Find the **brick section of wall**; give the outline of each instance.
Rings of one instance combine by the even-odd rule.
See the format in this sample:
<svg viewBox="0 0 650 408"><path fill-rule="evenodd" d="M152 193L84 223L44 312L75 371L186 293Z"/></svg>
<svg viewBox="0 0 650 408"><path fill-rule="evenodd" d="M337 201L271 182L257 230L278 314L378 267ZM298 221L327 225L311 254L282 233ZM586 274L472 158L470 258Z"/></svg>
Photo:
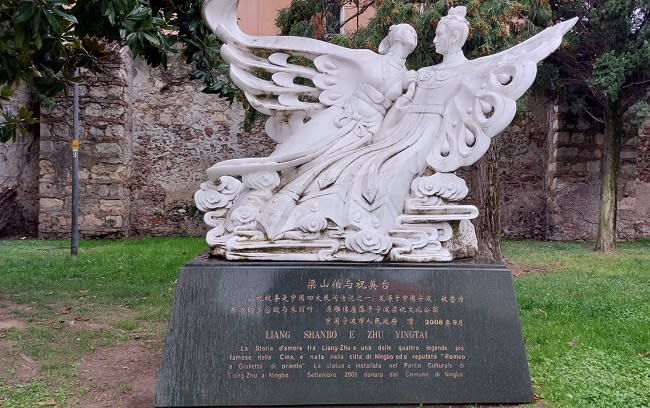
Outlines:
<svg viewBox="0 0 650 408"><path fill-rule="evenodd" d="M597 229L599 194L599 182L600 160L602 156L603 134L593 128L586 122L572 115L565 109L560 109L558 117L559 121L549 155L552 159L549 163L549 173L553 173L548 190L548 238L554 240L591 239L595 236Z"/></svg>
<svg viewBox="0 0 650 408"><path fill-rule="evenodd" d="M626 127L626 132L622 142L620 168L618 182L618 201L617 224L618 238L622 240L632 240L640 238L637 233L637 223L638 225L637 212L638 206L642 206L647 208L647 200L644 204L637 195L639 186L638 179L637 152L638 134L638 130L631 127Z"/></svg>
<svg viewBox="0 0 650 408"><path fill-rule="evenodd" d="M637 163L639 182L644 183L650 183L650 117L639 130L637 148Z"/></svg>
<svg viewBox="0 0 650 408"><path fill-rule="evenodd" d="M574 240L578 239L591 240L595 239L597 233L600 196L600 171L605 137L601 129L572 114L565 109L560 109L559 124L553 138L553 142L550 146L548 173L550 183L547 194L548 222L548 238L554 240ZM617 225L619 239L638 239L637 228L637 156L636 147L638 139L632 130L628 130L622 142L619 178Z"/></svg>
<svg viewBox="0 0 650 408"><path fill-rule="evenodd" d="M245 112L239 104L230 105L216 96L200 93L203 86L200 81L188 82L189 67L180 61L174 61L170 70L151 69L141 61L136 61L133 85L134 103L134 152L132 186L132 213L131 232L135 235L203 235L206 231L202 214L196 210L193 197L202 182L206 181L205 170L216 162L232 158L265 156L271 153L274 142L258 129L250 134L240 131Z"/></svg>
<svg viewBox="0 0 650 408"><path fill-rule="evenodd" d="M130 99L131 57L116 49L112 56L102 61L106 73L86 75L80 88L80 121L81 127L79 156L80 182L80 202L79 229L81 237L128 237L129 226L130 188L129 184L132 149L132 125ZM39 238L61 238L69 236L71 212L71 172L72 106L71 97L59 99L55 108L41 114L40 171L40 201Z"/></svg>
<svg viewBox="0 0 650 408"><path fill-rule="evenodd" d="M500 215L503 234L508 237L531 239L544 239L546 232L546 197L545 193L546 141L548 130L548 104L541 100L536 102L530 98L527 112L518 115L514 122L499 136L501 143L499 170L500 186Z"/></svg>
<svg viewBox="0 0 650 408"><path fill-rule="evenodd" d="M636 192L635 196L636 200L635 213L635 226L636 238L650 238L650 117L639 130L638 134L636 163L638 176L636 186Z"/></svg>
<svg viewBox="0 0 650 408"><path fill-rule="evenodd" d="M38 182L39 170L38 166L39 136L37 130L34 133L18 137L16 141L0 144L0 238L11 237L36 236L38 227ZM15 113L20 106L30 106L30 97L28 91L23 87L19 87L10 103L2 104L1 109Z"/></svg>

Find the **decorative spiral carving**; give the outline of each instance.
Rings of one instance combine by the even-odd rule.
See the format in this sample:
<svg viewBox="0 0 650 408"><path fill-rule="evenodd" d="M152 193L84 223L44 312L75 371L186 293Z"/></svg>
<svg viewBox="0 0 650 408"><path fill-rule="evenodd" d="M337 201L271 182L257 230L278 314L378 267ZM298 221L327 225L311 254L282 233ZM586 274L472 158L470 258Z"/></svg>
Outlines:
<svg viewBox="0 0 650 408"><path fill-rule="evenodd" d="M219 183L220 184L216 185L218 191L227 196L235 198L241 191L243 187L242 183L237 179L233 177L229 176L223 176L219 178Z"/></svg>
<svg viewBox="0 0 650 408"><path fill-rule="evenodd" d="M312 233L319 232L327 228L327 221L321 214L315 213L311 213L301 219L300 224L300 229L305 232Z"/></svg>
<svg viewBox="0 0 650 408"><path fill-rule="evenodd" d="M451 201L458 201L464 198L468 193L468 188L464 180L451 173L437 173L428 177L421 177L414 180L411 186L412 193L417 197L427 197L436 196Z"/></svg>
<svg viewBox="0 0 650 408"><path fill-rule="evenodd" d="M388 253L392 246L392 240L375 229L364 229L346 237L345 246L349 249L359 253L367 253L384 254Z"/></svg>
<svg viewBox="0 0 650 408"><path fill-rule="evenodd" d="M204 188L205 183L203 183L200 190L197 191L194 196L196 206L200 211L204 212L208 212L215 209L224 207L230 202L227 197L212 188Z"/></svg>
<svg viewBox="0 0 650 408"><path fill-rule="evenodd" d="M237 198L242 189L242 183L235 178L228 176L224 176L219 179L219 183L216 185L209 181L201 184L200 189L196 192L194 197L197 208L203 212L207 212L221 208L225 208L233 201Z"/></svg>
<svg viewBox="0 0 650 408"><path fill-rule="evenodd" d="M240 226L248 224L255 220L259 212L256 208L248 206L242 206L235 209L231 214L231 219L232 223L236 226Z"/></svg>
<svg viewBox="0 0 650 408"><path fill-rule="evenodd" d="M242 179L245 186L251 189L256 190L273 190L279 186L280 182L280 178L277 172L264 171L262 172L257 172L248 174L243 176Z"/></svg>

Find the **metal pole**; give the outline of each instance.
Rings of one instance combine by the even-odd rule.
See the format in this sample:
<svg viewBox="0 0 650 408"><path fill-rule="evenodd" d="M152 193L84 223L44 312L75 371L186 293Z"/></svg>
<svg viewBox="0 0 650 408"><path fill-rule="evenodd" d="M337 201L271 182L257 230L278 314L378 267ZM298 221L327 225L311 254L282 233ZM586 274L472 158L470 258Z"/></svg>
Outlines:
<svg viewBox="0 0 650 408"><path fill-rule="evenodd" d="M77 255L78 251L79 230L78 227L79 203L79 163L78 159L79 137L80 132L79 127L79 85L75 82L73 85L73 128L72 151L72 203L71 226L71 255ZM75 69L75 77L79 78L79 70Z"/></svg>

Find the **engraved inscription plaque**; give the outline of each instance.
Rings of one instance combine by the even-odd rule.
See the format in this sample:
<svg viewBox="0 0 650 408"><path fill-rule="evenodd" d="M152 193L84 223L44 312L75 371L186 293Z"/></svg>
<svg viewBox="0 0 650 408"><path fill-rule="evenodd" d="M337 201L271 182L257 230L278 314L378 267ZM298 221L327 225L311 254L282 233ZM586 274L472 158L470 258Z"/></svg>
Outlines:
<svg viewBox="0 0 650 408"><path fill-rule="evenodd" d="M337 264L233 264L205 260L187 264L180 276L154 400L155 407L287 405L339 405L443 403L516 403L531 401L532 394L511 275L502 265L449 264L445 265Z"/></svg>

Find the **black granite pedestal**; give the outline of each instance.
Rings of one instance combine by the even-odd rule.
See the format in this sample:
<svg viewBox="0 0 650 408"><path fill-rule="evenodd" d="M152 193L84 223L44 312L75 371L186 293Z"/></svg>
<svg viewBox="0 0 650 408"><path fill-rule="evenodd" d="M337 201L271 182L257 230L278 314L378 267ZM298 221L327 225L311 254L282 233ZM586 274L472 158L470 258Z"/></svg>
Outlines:
<svg viewBox="0 0 650 408"><path fill-rule="evenodd" d="M511 275L503 265L452 264L376 264L219 262L202 257L186 265L180 273L154 400L155 407L346 405L403 405L423 403L522 403L532 401L532 392Z"/></svg>

